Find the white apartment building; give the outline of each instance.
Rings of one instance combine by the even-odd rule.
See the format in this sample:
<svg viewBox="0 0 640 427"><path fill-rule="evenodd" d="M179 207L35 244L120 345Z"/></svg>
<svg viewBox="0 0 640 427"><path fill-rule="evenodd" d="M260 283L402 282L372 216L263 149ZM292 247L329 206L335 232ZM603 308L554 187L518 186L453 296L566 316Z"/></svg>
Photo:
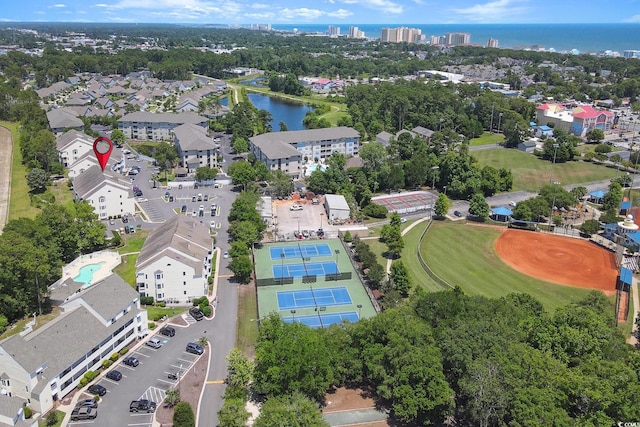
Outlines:
<svg viewBox="0 0 640 427"><path fill-rule="evenodd" d="M401 43L399 42L413 43L421 41L423 37L420 29L403 27L399 27L395 28L382 28L381 33L381 41L384 42Z"/></svg>
<svg viewBox="0 0 640 427"><path fill-rule="evenodd" d="M269 170L281 170L292 178L297 180L301 176L300 172L302 156L300 152L294 147L286 142L278 141L271 141L267 139L259 138L255 140L250 137L250 152L254 154L257 160L265 164Z"/></svg>
<svg viewBox="0 0 640 427"><path fill-rule="evenodd" d="M82 132L72 129L56 137L56 147L58 151L60 163L65 167L68 167L74 163L83 156L88 153L93 153L93 147L94 139Z"/></svg>
<svg viewBox="0 0 640 427"><path fill-rule="evenodd" d="M140 309L139 294L116 274L112 274L84 289L81 284L70 279L50 287L51 298L61 310L61 315L40 328L30 332L14 335L0 342L0 395L5 402L24 402L35 412L44 414L53 408L54 403L73 391L87 371L99 369L104 361L139 337L147 334L148 320L146 311ZM0 420L14 415L1 414ZM24 426L28 424L8 424Z"/></svg>
<svg viewBox="0 0 640 427"><path fill-rule="evenodd" d="M75 200L86 200L94 209L100 220L119 217L126 215L131 215L135 213L135 205L131 189L130 183L121 179L121 176L113 173L108 168L103 172L100 167L94 165L76 177L73 181L73 188Z"/></svg>
<svg viewBox="0 0 640 427"><path fill-rule="evenodd" d="M175 128L173 132L174 136L173 141L176 147L180 161L181 166L188 169L189 172L195 172L198 167L212 167L216 166L217 147L212 138L207 135L206 129L193 124L184 124Z"/></svg>
<svg viewBox="0 0 640 427"><path fill-rule="evenodd" d="M142 296L151 296L157 301L163 301L169 304L189 304L195 299L207 294L209 277L212 273L211 263L214 246L208 225L201 222L198 217L190 217L183 215L177 215L150 233L143 246L136 262L136 281L138 290Z"/></svg>
<svg viewBox="0 0 640 427"><path fill-rule="evenodd" d="M174 114L170 113L155 114L150 112L138 111L126 115L118 120L118 128L124 133L127 138L142 140L169 141L173 139L173 132L176 127L187 123L196 125L206 129L208 128L208 118L187 112Z"/></svg>
<svg viewBox="0 0 640 427"><path fill-rule="evenodd" d="M356 26L351 26L349 29L349 33L348 38L363 39L365 38L365 32L361 30Z"/></svg>

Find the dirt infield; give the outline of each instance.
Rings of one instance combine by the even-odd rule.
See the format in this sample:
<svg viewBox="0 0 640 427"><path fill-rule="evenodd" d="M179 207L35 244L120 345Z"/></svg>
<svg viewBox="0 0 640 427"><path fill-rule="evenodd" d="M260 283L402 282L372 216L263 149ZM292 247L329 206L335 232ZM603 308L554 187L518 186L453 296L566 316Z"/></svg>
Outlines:
<svg viewBox="0 0 640 427"><path fill-rule="evenodd" d="M520 230L505 230L495 242L495 248L499 256L514 269L530 276L550 282L578 287L602 290L609 292L615 291L616 278L618 274L613 253L586 241L571 238Z"/></svg>

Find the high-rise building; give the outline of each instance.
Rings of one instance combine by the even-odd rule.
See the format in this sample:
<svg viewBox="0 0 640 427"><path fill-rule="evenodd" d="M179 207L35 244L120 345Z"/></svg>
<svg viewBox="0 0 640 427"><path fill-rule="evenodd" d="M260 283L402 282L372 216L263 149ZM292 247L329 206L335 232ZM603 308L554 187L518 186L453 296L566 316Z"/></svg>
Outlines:
<svg viewBox="0 0 640 427"><path fill-rule="evenodd" d="M446 43L444 44L455 46L470 44L470 37L471 37L469 33L448 33L445 35L446 39Z"/></svg>
<svg viewBox="0 0 640 427"><path fill-rule="evenodd" d="M624 50L623 53L624 58L629 59L635 59L640 58L640 51L638 50Z"/></svg>
<svg viewBox="0 0 640 427"><path fill-rule="evenodd" d="M395 28L383 28L381 32L381 42L400 42L413 43L421 41L423 37L420 29L403 27L399 27Z"/></svg>
<svg viewBox="0 0 640 427"><path fill-rule="evenodd" d="M329 25L328 30L327 32L329 36L340 36L340 27L332 26L334 25Z"/></svg>
<svg viewBox="0 0 640 427"><path fill-rule="evenodd" d="M364 31L359 30L359 28L355 26L351 26L349 29L349 38L355 38L360 39L365 38L365 34Z"/></svg>
<svg viewBox="0 0 640 427"><path fill-rule="evenodd" d="M486 47L491 48L498 48L499 46L499 41L496 39L490 38L487 40Z"/></svg>

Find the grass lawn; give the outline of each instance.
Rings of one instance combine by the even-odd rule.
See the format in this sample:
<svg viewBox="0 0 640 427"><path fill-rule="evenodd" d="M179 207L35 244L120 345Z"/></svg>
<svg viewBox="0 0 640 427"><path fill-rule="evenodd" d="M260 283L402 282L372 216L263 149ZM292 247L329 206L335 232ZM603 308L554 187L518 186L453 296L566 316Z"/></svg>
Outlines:
<svg viewBox="0 0 640 427"><path fill-rule="evenodd" d="M474 138L470 140L470 146L491 145L495 145L505 140L504 134L493 134L488 132L484 132L480 137Z"/></svg>
<svg viewBox="0 0 640 427"><path fill-rule="evenodd" d="M554 312L557 308L584 298L591 290L554 284L529 277L510 268L494 251L494 243L501 231L490 227L474 226L444 222L434 222L419 248L426 262L434 272L451 284L460 286L467 295L481 295L491 298L498 298L514 292L530 294L542 303L548 312ZM410 268L414 283L419 283L428 290L440 290L424 284L426 273L419 274L419 265L415 267L413 262L406 261ZM418 229L410 234L417 239L422 230ZM411 253L407 253L406 259L411 258ZM407 247L411 247L407 241Z"/></svg>
<svg viewBox="0 0 640 427"><path fill-rule="evenodd" d="M9 207L8 220L18 219L24 217L33 219L39 211L39 209L31 205L29 190L25 177L27 172L26 168L22 164L22 155L19 146L19 123L14 123L1 121L0 125L10 130L12 134L13 144L11 167L11 187Z"/></svg>
<svg viewBox="0 0 640 427"><path fill-rule="evenodd" d="M537 192L542 185L550 182L552 162L546 160L542 160L533 155L514 149L492 149L488 150L474 151L471 155L476 158L481 166L489 165L498 168L506 168L511 170L514 178L513 191L523 190L533 192ZM582 161L574 161L563 163L556 163L554 169L554 180L559 181L563 185L579 184L602 180L610 179L616 176L616 169L609 168Z"/></svg>
<svg viewBox="0 0 640 427"><path fill-rule="evenodd" d="M59 410L55 411L57 422L51 427L57 427L61 426L63 420L65 415L65 413ZM38 427L45 427L47 426L46 417L43 417L38 423Z"/></svg>
<svg viewBox="0 0 640 427"><path fill-rule="evenodd" d="M0 340L4 340L4 339L14 335L20 333L29 322L33 321L33 316L27 316L15 322L15 326L12 328L7 330L0 336ZM50 321L56 318L60 313L60 308L54 307L51 313L45 314L41 316L37 316L34 331L45 325Z"/></svg>
<svg viewBox="0 0 640 427"><path fill-rule="evenodd" d="M236 347L242 351L248 357L255 357L255 347L258 335L257 308L257 299L255 285L251 284L249 285L241 285L239 289L238 314L236 330Z"/></svg>
<svg viewBox="0 0 640 427"><path fill-rule="evenodd" d="M144 306L140 306L145 309L146 309L148 314L148 318L150 322L154 322L161 318L165 315L169 317L172 317L186 311L188 309L184 307L174 307L170 308L168 307Z"/></svg>
<svg viewBox="0 0 640 427"><path fill-rule="evenodd" d="M136 233L130 234L126 234L121 237L123 244L117 251L122 255L122 263L114 269L114 272L121 276L126 282L135 289L136 288L135 269L138 253L143 245L150 231L137 229Z"/></svg>
<svg viewBox="0 0 640 427"><path fill-rule="evenodd" d="M403 261L409 272L410 277L415 287L419 286L430 292L442 291L443 289L430 278L425 272L421 265L417 256L417 250L420 237L430 222L426 221L415 227L403 237L405 246L404 247L401 258Z"/></svg>

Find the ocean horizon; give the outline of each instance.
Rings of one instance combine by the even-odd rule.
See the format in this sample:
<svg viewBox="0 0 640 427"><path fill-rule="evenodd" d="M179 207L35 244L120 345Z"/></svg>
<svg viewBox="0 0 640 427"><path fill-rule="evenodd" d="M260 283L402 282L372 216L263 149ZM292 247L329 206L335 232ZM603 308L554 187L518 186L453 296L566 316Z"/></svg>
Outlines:
<svg viewBox="0 0 640 427"><path fill-rule="evenodd" d="M354 26L365 32L365 37L379 40L382 28L410 27L420 29L427 39L433 35L439 36L447 33L458 32L471 33L471 43L484 46L489 38L498 39L500 48L525 49L534 46L542 47L547 50L552 49L558 52L568 52L574 49L582 53L594 53L609 50L621 53L625 50L640 50L640 24L623 24L332 24L336 27L340 27L341 35L348 34L350 26ZM298 32L323 33L327 32L329 24L272 24L272 30L293 32L296 28Z"/></svg>

